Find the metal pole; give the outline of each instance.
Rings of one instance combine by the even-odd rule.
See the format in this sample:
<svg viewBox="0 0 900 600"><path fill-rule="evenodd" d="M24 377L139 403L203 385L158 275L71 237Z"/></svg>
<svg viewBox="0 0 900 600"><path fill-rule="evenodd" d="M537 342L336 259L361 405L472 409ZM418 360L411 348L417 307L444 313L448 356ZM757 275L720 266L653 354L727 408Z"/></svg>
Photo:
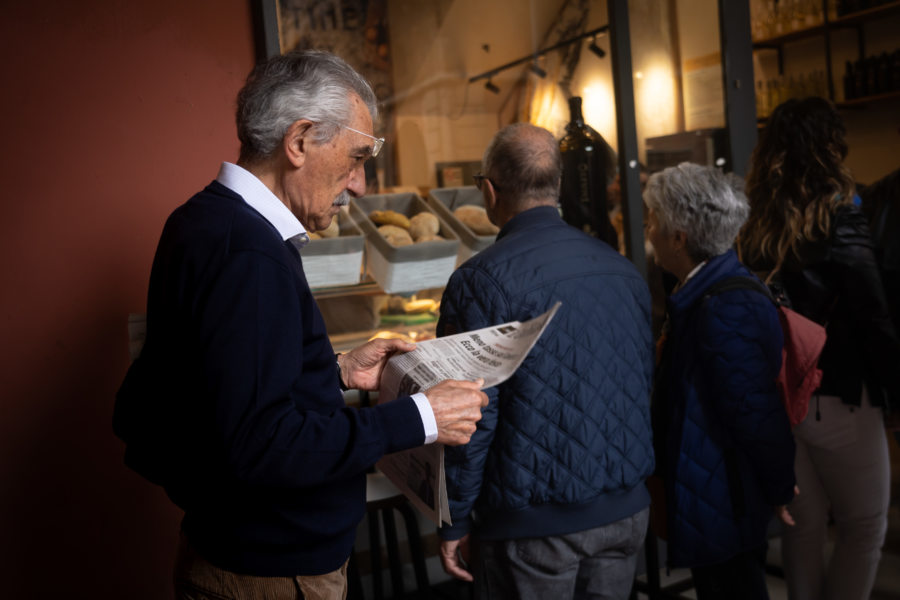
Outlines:
<svg viewBox="0 0 900 600"><path fill-rule="evenodd" d="M610 25L610 43L617 127L618 155L626 254L643 276L647 278L647 267L643 233L643 213L636 127L628 6L628 0L608 0L608 21Z"/></svg>
<svg viewBox="0 0 900 600"><path fill-rule="evenodd" d="M755 103L755 91L753 69L749 3L730 0L719 0L720 39L726 124L729 156L725 157L727 163L722 165L725 171L733 171L743 178L749 165L751 155L757 140L757 125Z"/></svg>

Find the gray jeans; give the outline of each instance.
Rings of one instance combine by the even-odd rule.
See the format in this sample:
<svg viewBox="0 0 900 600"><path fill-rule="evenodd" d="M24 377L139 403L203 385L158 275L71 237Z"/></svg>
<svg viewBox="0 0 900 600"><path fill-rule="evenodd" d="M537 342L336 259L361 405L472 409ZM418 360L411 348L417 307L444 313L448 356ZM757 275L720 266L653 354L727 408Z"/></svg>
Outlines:
<svg viewBox="0 0 900 600"><path fill-rule="evenodd" d="M809 415L794 430L797 447L795 470L800 493L788 507L796 522L796 526L785 528L782 548L786 581L790 598L797 600L866 600L872 591L886 533L890 490L890 462L882 410L872 406L865 394L861 407L849 407L833 396L812 397ZM836 538L830 562L826 563L824 549L827 543L829 511L834 518ZM822 420L815 418L817 400Z"/></svg>
<svg viewBox="0 0 900 600"><path fill-rule="evenodd" d="M475 581L475 600L519 599L526 600L562 600L571 598L620 600L628 598L633 582L638 552L642 546L648 525L649 509L644 509L630 517L597 528L560 536L494 541L476 540L472 556Z"/></svg>

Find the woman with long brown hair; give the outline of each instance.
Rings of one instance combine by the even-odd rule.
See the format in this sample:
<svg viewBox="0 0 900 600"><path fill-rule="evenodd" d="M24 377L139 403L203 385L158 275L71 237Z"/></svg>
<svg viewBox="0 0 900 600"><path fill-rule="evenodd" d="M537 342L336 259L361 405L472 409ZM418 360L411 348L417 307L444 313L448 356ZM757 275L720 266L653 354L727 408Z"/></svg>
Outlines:
<svg viewBox="0 0 900 600"><path fill-rule="evenodd" d="M900 405L900 343L893 328L878 271L866 221L856 205L853 179L843 163L848 151L842 119L830 101L815 97L801 100L793 99L778 106L770 117L752 157L746 190L752 210L738 242L743 261L756 272L772 274L795 310L826 327L828 339L818 366L824 372L820 387L813 396L808 416L794 430L797 445L795 468L800 493L789 506L797 525L785 529L783 541L784 568L791 599L831 598L848 600L868 598L872 588L886 531L890 481L889 460L884 424L884 412ZM834 551L827 565L824 556L829 514L835 519L836 535Z"/></svg>

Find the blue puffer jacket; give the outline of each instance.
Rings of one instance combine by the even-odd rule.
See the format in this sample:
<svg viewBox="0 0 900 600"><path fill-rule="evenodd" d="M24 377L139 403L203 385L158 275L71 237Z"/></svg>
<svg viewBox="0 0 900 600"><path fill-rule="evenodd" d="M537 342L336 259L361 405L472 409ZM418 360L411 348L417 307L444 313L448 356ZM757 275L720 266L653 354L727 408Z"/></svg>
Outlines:
<svg viewBox="0 0 900 600"><path fill-rule="evenodd" d="M653 469L649 403L653 364L649 290L632 264L605 244L564 223L555 207L535 207L516 216L503 227L494 244L469 260L452 275L442 299L439 336L515 320L523 321L536 317L559 301L563 304L536 345L510 381L487 390L490 402L469 445L446 449L445 466L453 527L441 528L443 539L457 539L474 528L482 539L507 539L565 534L600 526L635 514L650 504L644 481Z"/></svg>
<svg viewBox="0 0 900 600"><path fill-rule="evenodd" d="M669 324L662 363L655 387L653 414L659 468L666 482L669 564L673 567L688 567L719 563L743 551L761 546L765 541L767 527L775 507L791 501L795 481L793 473L794 443L787 417L774 384L780 368L783 339L775 306L760 292L740 288L704 298L706 290L717 281L732 276L751 276L732 251L712 259L668 300Z"/></svg>

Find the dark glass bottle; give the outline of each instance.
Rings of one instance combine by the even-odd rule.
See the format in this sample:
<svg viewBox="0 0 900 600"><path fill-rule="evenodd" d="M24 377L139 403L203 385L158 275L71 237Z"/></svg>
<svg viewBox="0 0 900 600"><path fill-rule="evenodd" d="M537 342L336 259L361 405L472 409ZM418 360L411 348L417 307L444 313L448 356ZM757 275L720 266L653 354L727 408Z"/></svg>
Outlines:
<svg viewBox="0 0 900 600"><path fill-rule="evenodd" d="M883 52L878 56L877 63L877 71L878 93L886 93L890 91L892 87L892 81L891 62L890 57L887 52Z"/></svg>
<svg viewBox="0 0 900 600"><path fill-rule="evenodd" d="M876 57L870 57L865 59L866 87L866 95L874 95L879 93L878 80L878 66Z"/></svg>
<svg viewBox="0 0 900 600"><path fill-rule="evenodd" d="M868 83L866 75L866 60L863 58L859 58L854 65L854 86L855 98L864 97L868 95Z"/></svg>
<svg viewBox="0 0 900 600"><path fill-rule="evenodd" d="M855 76L853 70L853 66L851 61L846 61L845 73L843 77L844 100L852 100L855 96Z"/></svg>
<svg viewBox="0 0 900 600"><path fill-rule="evenodd" d="M560 202L563 217L566 222L607 242L614 248L618 248L617 234L609 219L607 200L607 187L615 177L615 153L599 133L583 121L581 96L569 98L571 121L566 125L565 134L559 142L563 168Z"/></svg>

